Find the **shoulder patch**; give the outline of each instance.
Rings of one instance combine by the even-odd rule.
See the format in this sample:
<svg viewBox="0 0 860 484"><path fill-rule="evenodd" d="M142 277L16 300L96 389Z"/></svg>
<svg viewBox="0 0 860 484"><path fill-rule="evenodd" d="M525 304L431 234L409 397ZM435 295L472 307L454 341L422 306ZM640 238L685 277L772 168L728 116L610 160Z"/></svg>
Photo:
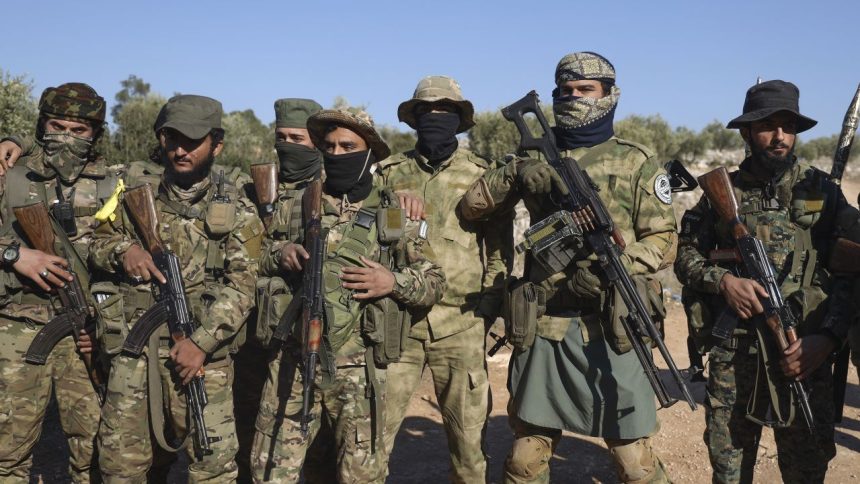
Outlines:
<svg viewBox="0 0 860 484"><path fill-rule="evenodd" d="M655 194L659 200L665 204L670 205L672 202L670 181L667 175L662 173L655 178L654 189Z"/></svg>

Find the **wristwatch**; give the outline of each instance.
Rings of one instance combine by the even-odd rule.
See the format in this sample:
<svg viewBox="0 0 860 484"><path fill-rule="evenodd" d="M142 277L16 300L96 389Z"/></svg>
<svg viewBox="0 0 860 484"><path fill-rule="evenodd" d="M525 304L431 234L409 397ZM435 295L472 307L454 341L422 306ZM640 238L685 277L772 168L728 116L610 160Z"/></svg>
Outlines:
<svg viewBox="0 0 860 484"><path fill-rule="evenodd" d="M13 241L3 250L2 255L2 261L5 266L10 266L16 263L19 259L20 255L20 250L19 252L20 245L18 241Z"/></svg>

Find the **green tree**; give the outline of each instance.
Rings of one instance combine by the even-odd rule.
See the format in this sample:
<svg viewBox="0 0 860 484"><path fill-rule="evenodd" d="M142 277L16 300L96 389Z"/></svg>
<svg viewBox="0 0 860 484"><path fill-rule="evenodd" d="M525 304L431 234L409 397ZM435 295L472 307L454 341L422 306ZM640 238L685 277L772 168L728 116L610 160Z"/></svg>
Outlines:
<svg viewBox="0 0 860 484"><path fill-rule="evenodd" d="M675 156L679 151L679 145L669 124L659 115L642 116L638 115L632 115L614 124L615 132L618 137L644 145L655 151L660 159L665 161Z"/></svg>
<svg viewBox="0 0 860 484"><path fill-rule="evenodd" d="M228 166L240 166L244 171L249 172L249 168L252 163L260 161L269 161L274 159L274 132L259 120L251 108L243 111L234 111L225 115L222 120L222 125L225 130L224 148L218 160L219 163Z"/></svg>
<svg viewBox="0 0 860 484"><path fill-rule="evenodd" d="M38 115L37 103L32 94L33 86L32 81L22 75L14 76L0 69L0 136L30 133L34 129Z"/></svg>
<svg viewBox="0 0 860 484"><path fill-rule="evenodd" d="M413 149L417 140L416 135L411 131L406 132L401 131L394 127L389 125L382 125L376 129L382 138L387 143L393 154L407 151Z"/></svg>
<svg viewBox="0 0 860 484"><path fill-rule="evenodd" d="M135 96L124 103L114 116L115 132L111 138L113 149L112 155L113 161L129 162L148 158L157 142L152 129L159 111L167 100L159 94L148 93L144 96Z"/></svg>
<svg viewBox="0 0 860 484"><path fill-rule="evenodd" d="M705 139L706 149L724 150L729 150L742 149L744 146L744 142L737 130L725 128L723 123L715 119L701 130L700 135Z"/></svg>
<svg viewBox="0 0 860 484"><path fill-rule="evenodd" d="M831 159L835 153L838 140L838 135L835 134L831 136L815 138L805 142L798 140L795 148L795 152L798 157L809 161L813 161L820 158L824 158Z"/></svg>
<svg viewBox="0 0 860 484"><path fill-rule="evenodd" d="M703 136L686 127L677 127L674 132L673 136L678 147L677 151L673 156L688 162L693 161L704 154L708 147L707 139Z"/></svg>
<svg viewBox="0 0 860 484"><path fill-rule="evenodd" d="M116 93L115 98L116 103L111 110L111 115L114 119L122 109L124 105L134 99L145 98L150 92L150 84L145 82L140 78L132 74L127 79L120 82L122 89Z"/></svg>

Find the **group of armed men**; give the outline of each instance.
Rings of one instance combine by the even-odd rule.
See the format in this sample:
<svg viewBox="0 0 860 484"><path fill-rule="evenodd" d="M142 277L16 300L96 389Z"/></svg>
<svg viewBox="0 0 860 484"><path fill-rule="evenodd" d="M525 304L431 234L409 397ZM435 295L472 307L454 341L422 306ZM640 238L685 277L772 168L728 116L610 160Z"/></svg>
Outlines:
<svg viewBox="0 0 860 484"><path fill-rule="evenodd" d="M149 160L112 165L94 149L104 130L106 103L88 84L68 83L43 91L34 135L12 135L2 140L0 348L0 482L25 482L52 393L70 450L70 474L73 482L164 482L178 451L188 450L192 482L384 482L395 438L425 367L429 366L449 446L451 482L478 483L488 480L484 438L491 402L486 356L487 330L501 316L513 350L509 365L507 414L515 438L504 464L505 483L549 482L549 463L564 431L603 438L622 483L672 482L652 442L659 429L653 385L630 340L638 335L622 323L630 312L585 227L571 227L560 243L569 260L550 271L527 250L524 276L511 277L513 207L522 200L534 225L558 213L569 188L547 159L522 155L495 163L459 145L457 136L474 126L474 110L453 78L433 76L420 80L412 98L399 105L398 118L418 133L415 149L393 155L366 112L353 109L326 110L313 100L292 98L275 101L277 162L252 165L253 178L216 162L231 134L222 128L222 104L200 95L176 95L164 104L153 126L155 148ZM774 427L781 473L785 482L821 482L835 453L832 363L848 339L854 316L852 279L827 264L837 238L860 241L857 210L847 203L836 180L793 155L796 136L817 123L799 113L797 88L787 81L766 81L747 90L742 114L730 122L748 144L748 155L729 176L740 219L727 220L707 196L685 214L679 232L672 206L672 182L664 165L648 147L615 137L612 124L620 94L614 66L598 53L580 52L564 56L555 69L553 100L555 149L586 171L612 221L621 267L634 281L642 309L658 324L666 316L657 272L672 266L682 284L692 337L709 362L705 438L715 482L751 482L762 426ZM796 337L775 351L764 319L774 294L738 269L739 262L713 259L712 250L736 249L739 226L760 239L796 325ZM802 418L800 395L806 399L814 424ZM800 381L806 393L785 393Z"/></svg>

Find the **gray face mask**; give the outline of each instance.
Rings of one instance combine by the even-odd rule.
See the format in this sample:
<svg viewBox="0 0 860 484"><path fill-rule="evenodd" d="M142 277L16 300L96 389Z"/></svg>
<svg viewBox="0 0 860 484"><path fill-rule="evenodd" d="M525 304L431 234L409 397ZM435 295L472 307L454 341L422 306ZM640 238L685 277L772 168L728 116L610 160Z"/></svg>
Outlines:
<svg viewBox="0 0 860 484"><path fill-rule="evenodd" d="M42 136L42 144L46 157L47 164L54 169L63 182L69 183L75 181L87 163L93 144L93 138L80 137L69 133L47 133Z"/></svg>

